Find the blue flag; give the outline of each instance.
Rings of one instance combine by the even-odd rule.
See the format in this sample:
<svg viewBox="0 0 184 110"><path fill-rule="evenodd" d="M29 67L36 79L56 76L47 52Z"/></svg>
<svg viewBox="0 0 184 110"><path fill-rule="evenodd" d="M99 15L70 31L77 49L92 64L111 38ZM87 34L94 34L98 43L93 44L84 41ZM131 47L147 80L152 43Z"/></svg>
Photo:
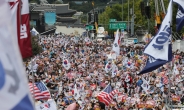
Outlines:
<svg viewBox="0 0 184 110"><path fill-rule="evenodd" d="M184 25L184 10L179 4L178 7L178 11L176 17L176 30L179 31L181 30Z"/></svg>
<svg viewBox="0 0 184 110"><path fill-rule="evenodd" d="M155 57L148 56L148 58L146 64L144 68L139 74L139 75L142 74L150 72L160 67L161 66L162 66L167 63L171 61L172 61L172 48L171 44L169 44L169 48L168 53L169 51L168 56L169 59L167 60L162 60L153 58Z"/></svg>

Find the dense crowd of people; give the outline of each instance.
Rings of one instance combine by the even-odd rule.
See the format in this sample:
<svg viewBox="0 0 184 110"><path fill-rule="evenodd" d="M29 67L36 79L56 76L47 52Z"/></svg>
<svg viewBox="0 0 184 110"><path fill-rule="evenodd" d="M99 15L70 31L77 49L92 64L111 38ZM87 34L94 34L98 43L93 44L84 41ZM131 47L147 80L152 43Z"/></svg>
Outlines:
<svg viewBox="0 0 184 110"><path fill-rule="evenodd" d="M32 73L34 73L35 82L41 81L45 83L51 94L53 99L56 101L59 110L64 110L65 108L68 110L74 110L70 107L73 103L77 110L162 110L166 109L166 104L171 103L174 105L182 105L184 102L183 92L184 90L183 74L184 70L183 63L184 65L184 53L179 51L173 52L173 61L162 66L154 71L141 75L137 75L144 67L147 60L147 56L143 54L144 45L140 44L131 44L127 45L123 43L120 44L120 55L116 56L112 48L113 41L103 41L91 40L87 37L76 37L72 35L49 35L47 36L42 36L38 37L38 41L43 50L41 53L33 57L32 59L25 62L26 69L29 76L29 81L32 82ZM119 91L112 98L108 106L99 100L99 93L103 91L109 85L113 88L111 89ZM74 90L75 88L79 92L79 96L76 95ZM32 61L35 62L32 68L31 67ZM40 102L40 100L36 100L36 103Z"/></svg>

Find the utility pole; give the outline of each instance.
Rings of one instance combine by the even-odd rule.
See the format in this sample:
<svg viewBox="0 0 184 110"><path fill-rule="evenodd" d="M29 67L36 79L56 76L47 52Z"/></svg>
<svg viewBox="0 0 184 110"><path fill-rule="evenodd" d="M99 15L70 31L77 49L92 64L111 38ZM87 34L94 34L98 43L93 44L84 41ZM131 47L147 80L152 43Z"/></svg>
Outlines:
<svg viewBox="0 0 184 110"><path fill-rule="evenodd" d="M123 20L123 0L122 1L122 22Z"/></svg>
<svg viewBox="0 0 184 110"><path fill-rule="evenodd" d="M86 23L87 25L89 21L88 20L88 13L86 14L87 18L87 23Z"/></svg>
<svg viewBox="0 0 184 110"><path fill-rule="evenodd" d="M134 11L134 0L133 1L133 6L132 13L131 26L131 36L135 35L134 34L134 20L135 16Z"/></svg>
<svg viewBox="0 0 184 110"><path fill-rule="evenodd" d="M147 20L148 18L148 35L150 31L150 20L148 16ZM149 6L149 0L147 0L147 6Z"/></svg>
<svg viewBox="0 0 184 110"><path fill-rule="evenodd" d="M128 29L127 29L129 33L129 16L130 12L129 14L130 10L129 5L129 0L128 1Z"/></svg>

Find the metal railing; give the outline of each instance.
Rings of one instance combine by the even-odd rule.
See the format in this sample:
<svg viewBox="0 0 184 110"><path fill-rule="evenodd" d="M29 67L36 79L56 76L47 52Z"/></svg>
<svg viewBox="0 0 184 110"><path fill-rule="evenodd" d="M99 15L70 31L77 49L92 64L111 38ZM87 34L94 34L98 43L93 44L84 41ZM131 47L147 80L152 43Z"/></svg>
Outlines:
<svg viewBox="0 0 184 110"><path fill-rule="evenodd" d="M173 40L182 40L183 39L181 35L180 36L177 32L173 32L172 35Z"/></svg>
<svg viewBox="0 0 184 110"><path fill-rule="evenodd" d="M166 110L178 109L182 109L183 110L184 108L184 106L180 105L167 105L166 107L167 109Z"/></svg>

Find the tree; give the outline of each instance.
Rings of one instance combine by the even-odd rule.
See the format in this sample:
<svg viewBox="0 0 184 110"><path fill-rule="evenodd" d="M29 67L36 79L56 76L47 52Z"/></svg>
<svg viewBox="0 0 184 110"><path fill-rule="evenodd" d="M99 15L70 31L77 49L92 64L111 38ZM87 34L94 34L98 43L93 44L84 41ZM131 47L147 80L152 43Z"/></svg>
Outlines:
<svg viewBox="0 0 184 110"><path fill-rule="evenodd" d="M32 3L36 3L40 4L40 0L31 0L28 2Z"/></svg>
<svg viewBox="0 0 184 110"><path fill-rule="evenodd" d="M62 2L58 1L53 2L56 4L62 4Z"/></svg>
<svg viewBox="0 0 184 110"><path fill-rule="evenodd" d="M33 55L36 55L40 53L41 51L42 53L42 48L39 44L38 42L38 38L35 36L31 36L31 40L32 46Z"/></svg>
<svg viewBox="0 0 184 110"><path fill-rule="evenodd" d="M117 4L110 6L106 7L105 11L99 15L99 24L103 24L106 30L108 30L109 19L117 19L117 21L121 21L122 19L122 4ZM143 29L148 29L148 19L144 16L146 15L141 15L141 11L140 4L142 0L134 0L135 15L136 17L134 21L135 21L135 30L139 27L137 26L142 26ZM149 4L151 7L151 19L149 20L150 24L150 31L152 34L156 34L154 33L155 31L154 27L155 23L155 16L154 18L155 10L155 5L154 0L151 0ZM128 4L126 0L123 6L123 21L128 21ZM176 20L177 6L175 3L173 6L173 18L172 22L173 24L173 31L177 30L176 29ZM168 1L164 1L165 7L166 11L169 3ZM130 0L130 8L133 8L133 0ZM160 12L162 11L161 7L159 7ZM131 14L129 18L131 19L132 15ZM184 28L181 32L182 33L184 32Z"/></svg>
<svg viewBox="0 0 184 110"><path fill-rule="evenodd" d="M82 15L81 17L80 15L81 20L81 24L82 23L86 24L87 22L87 15Z"/></svg>

